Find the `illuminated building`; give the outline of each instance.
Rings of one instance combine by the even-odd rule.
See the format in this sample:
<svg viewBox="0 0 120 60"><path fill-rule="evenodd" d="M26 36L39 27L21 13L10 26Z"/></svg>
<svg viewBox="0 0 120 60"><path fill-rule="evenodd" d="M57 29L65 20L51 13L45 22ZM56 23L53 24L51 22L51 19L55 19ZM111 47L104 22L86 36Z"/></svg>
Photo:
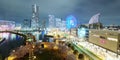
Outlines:
<svg viewBox="0 0 120 60"><path fill-rule="evenodd" d="M10 21L0 20L0 31L4 31L8 30L11 31L9 30L14 30L15 26L15 22L14 21ZM8 38L10 34L8 33L0 33L0 39L1 37Z"/></svg>
<svg viewBox="0 0 120 60"><path fill-rule="evenodd" d="M15 30L20 30L22 27L22 25L17 23L15 26Z"/></svg>
<svg viewBox="0 0 120 60"><path fill-rule="evenodd" d="M31 21L28 19L24 19L22 26L22 29L26 29L25 30L30 28L31 24Z"/></svg>
<svg viewBox="0 0 120 60"><path fill-rule="evenodd" d="M92 29L90 28L95 29L99 29L103 28L102 23L100 23L99 19L100 13L96 14L95 15L91 17L91 20L90 18L88 25L89 23L89 28Z"/></svg>
<svg viewBox="0 0 120 60"><path fill-rule="evenodd" d="M66 21L62 20L61 25L61 29L64 30L66 29Z"/></svg>
<svg viewBox="0 0 120 60"><path fill-rule="evenodd" d="M88 38L89 34L89 30L87 26L85 25L79 25L77 29L77 34L79 38Z"/></svg>
<svg viewBox="0 0 120 60"><path fill-rule="evenodd" d="M69 15L66 19L67 29L75 28L77 26L77 22L75 17L71 15Z"/></svg>
<svg viewBox="0 0 120 60"><path fill-rule="evenodd" d="M100 14L99 12L98 14L96 14L93 16L91 18L89 22L89 24L90 24L98 23L99 22L99 18Z"/></svg>
<svg viewBox="0 0 120 60"><path fill-rule="evenodd" d="M51 29L52 28L65 29L66 27L66 21L65 21L60 18L55 18L55 16L53 15L49 15L49 28Z"/></svg>
<svg viewBox="0 0 120 60"><path fill-rule="evenodd" d="M15 22L14 21L10 21L0 20L0 30L4 31L5 30L13 30L15 26Z"/></svg>
<svg viewBox="0 0 120 60"><path fill-rule="evenodd" d="M85 49L87 45L88 47L86 48L88 49L101 58L103 59L101 60L119 60L120 58L120 57L119 53L120 55L119 50L120 52L119 47L120 49L119 44L119 40L120 42L119 37L120 36L119 33L116 31L104 30L99 30L93 29L89 30L90 35L89 33L89 40L88 41L90 42L85 43L86 45L84 45Z"/></svg>
<svg viewBox="0 0 120 60"><path fill-rule="evenodd" d="M63 20L59 18L56 18L55 20L56 24L56 28L60 29L61 30L65 30L66 28L66 21Z"/></svg>
<svg viewBox="0 0 120 60"><path fill-rule="evenodd" d="M78 29L78 37L83 38L84 38L86 33L85 28L80 28L82 29Z"/></svg>
<svg viewBox="0 0 120 60"><path fill-rule="evenodd" d="M103 30L101 30L91 29L89 33L89 42L100 47L102 51L105 50L104 53L104 54L107 53L107 55L109 51L111 54L112 55L116 55L116 56L120 54L120 33L117 31ZM100 50L99 48L98 50ZM106 51L107 51L107 52L106 53Z"/></svg>
<svg viewBox="0 0 120 60"><path fill-rule="evenodd" d="M55 22L56 24L55 19L54 15L49 15L49 28L54 28L55 26Z"/></svg>
<svg viewBox="0 0 120 60"><path fill-rule="evenodd" d="M60 28L61 26L62 21L61 20L60 18L56 18L55 21L56 19L56 28Z"/></svg>
<svg viewBox="0 0 120 60"><path fill-rule="evenodd" d="M38 11L39 13L39 6L35 6L37 5L35 4L33 5L32 6L32 13L33 13L31 21L31 27L35 29L38 29L39 27L39 16L38 18L39 14Z"/></svg>
<svg viewBox="0 0 120 60"><path fill-rule="evenodd" d="M115 24L112 25L104 26L104 29L112 30L116 30L116 31L120 29L120 26L118 25L113 25Z"/></svg>

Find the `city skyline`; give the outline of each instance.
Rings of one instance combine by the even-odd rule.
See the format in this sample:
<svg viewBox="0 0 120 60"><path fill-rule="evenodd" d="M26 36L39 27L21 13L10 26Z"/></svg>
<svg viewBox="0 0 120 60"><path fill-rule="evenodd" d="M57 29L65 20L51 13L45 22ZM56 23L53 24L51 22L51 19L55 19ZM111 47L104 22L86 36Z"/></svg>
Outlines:
<svg viewBox="0 0 120 60"><path fill-rule="evenodd" d="M99 13L101 14L100 17L100 21L105 25L115 24L116 25L120 25L120 23L118 22L120 19L120 7L119 9L120 5L120 1L118 0L59 0L61 1L57 0L49 0L51 1L47 0L10 0L12 1L6 0L1 0L0 3L0 20L7 20L16 21L18 24L18 22L22 23L24 20L25 19L31 19L32 17L32 5L37 4L35 5L39 6L39 19L42 20L48 20L49 17L47 16L50 14L55 15L55 17L62 18L64 21L68 15L72 15L76 17L76 18L80 24L87 24L92 16L95 14Z"/></svg>

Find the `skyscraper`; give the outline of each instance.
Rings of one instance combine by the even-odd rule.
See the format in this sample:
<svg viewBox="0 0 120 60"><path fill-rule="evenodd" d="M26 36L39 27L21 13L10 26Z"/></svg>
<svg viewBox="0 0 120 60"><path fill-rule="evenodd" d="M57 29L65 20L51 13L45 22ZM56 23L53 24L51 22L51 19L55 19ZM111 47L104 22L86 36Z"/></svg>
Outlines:
<svg viewBox="0 0 120 60"><path fill-rule="evenodd" d="M65 21L60 18L56 18L55 20L56 24L56 28L58 28L62 30L65 30L66 28L66 21Z"/></svg>
<svg viewBox="0 0 120 60"><path fill-rule="evenodd" d="M31 26L32 28L37 29L39 28L39 5L38 7L35 3L33 6L32 4L32 13Z"/></svg>
<svg viewBox="0 0 120 60"><path fill-rule="evenodd" d="M54 15L49 15L49 28L55 28L55 22L56 24L55 19Z"/></svg>
<svg viewBox="0 0 120 60"><path fill-rule="evenodd" d="M66 28L66 21L64 20L62 20L61 27L64 31Z"/></svg>
<svg viewBox="0 0 120 60"><path fill-rule="evenodd" d="M56 26L56 28L60 28L61 26L62 21L61 20L60 18L55 18Z"/></svg>
<svg viewBox="0 0 120 60"><path fill-rule="evenodd" d="M24 19L22 28L30 28L31 26L31 20L28 19Z"/></svg>

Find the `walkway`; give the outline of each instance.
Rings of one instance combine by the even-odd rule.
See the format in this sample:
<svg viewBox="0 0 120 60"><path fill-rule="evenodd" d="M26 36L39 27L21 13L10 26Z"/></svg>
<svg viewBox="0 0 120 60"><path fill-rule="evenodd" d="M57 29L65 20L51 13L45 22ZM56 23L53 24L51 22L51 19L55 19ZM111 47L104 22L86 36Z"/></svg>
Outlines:
<svg viewBox="0 0 120 60"><path fill-rule="evenodd" d="M97 56L85 48L79 45L80 46L73 44L72 45L76 48L77 48L78 51L81 52L85 53L87 55L94 60L103 60Z"/></svg>

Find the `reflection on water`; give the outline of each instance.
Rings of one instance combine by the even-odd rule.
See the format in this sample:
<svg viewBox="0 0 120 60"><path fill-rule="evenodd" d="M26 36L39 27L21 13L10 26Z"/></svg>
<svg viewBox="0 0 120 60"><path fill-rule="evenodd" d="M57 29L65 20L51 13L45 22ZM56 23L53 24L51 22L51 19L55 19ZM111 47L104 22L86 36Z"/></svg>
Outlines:
<svg viewBox="0 0 120 60"><path fill-rule="evenodd" d="M16 40L20 38L21 36L15 34L9 33L0 33L0 37L1 39L4 38L8 40Z"/></svg>
<svg viewBox="0 0 120 60"><path fill-rule="evenodd" d="M25 42L24 37L21 36L16 34L6 33L0 33L1 42L0 40L1 44L0 42L0 53L2 56L4 58L8 56L9 56L10 52L14 49L15 49L20 46L23 45L24 45ZM4 40L4 41L3 42L3 40Z"/></svg>

